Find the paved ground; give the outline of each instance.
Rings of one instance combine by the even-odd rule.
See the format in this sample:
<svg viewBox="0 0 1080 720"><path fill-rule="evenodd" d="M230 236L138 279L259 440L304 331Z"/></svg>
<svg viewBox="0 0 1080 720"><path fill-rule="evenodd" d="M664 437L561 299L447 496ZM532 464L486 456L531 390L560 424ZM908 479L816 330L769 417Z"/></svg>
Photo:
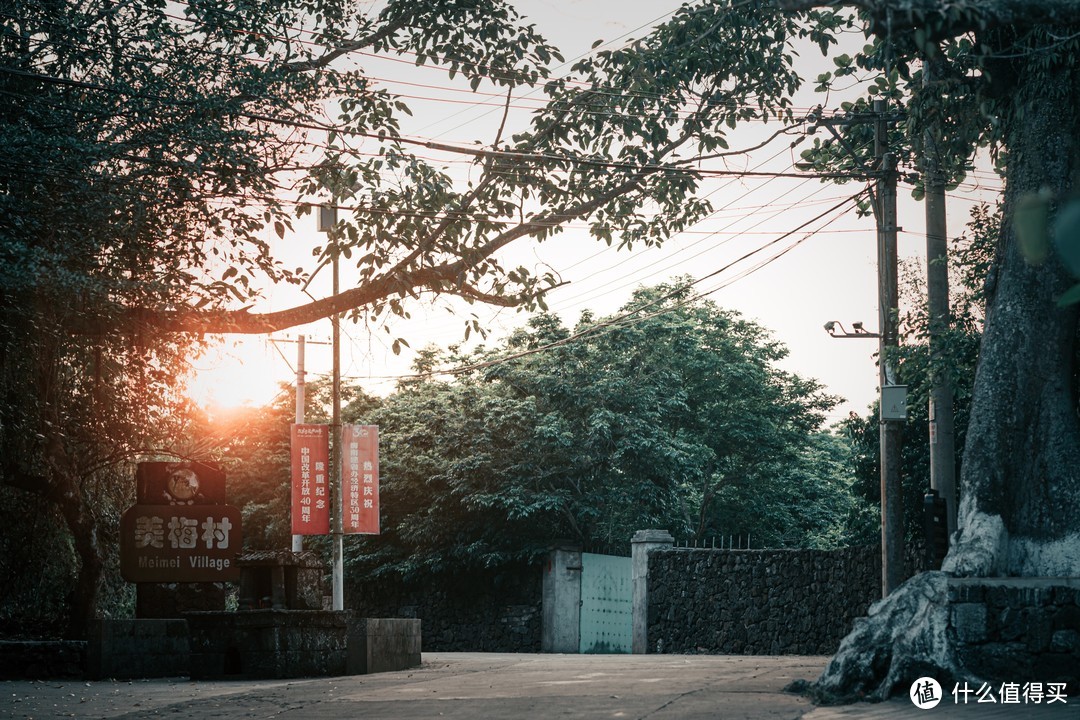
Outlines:
<svg viewBox="0 0 1080 720"><path fill-rule="evenodd" d="M827 661L822 657L562 655L525 655L457 653L426 653L420 669L355 677L269 681L192 682L185 679L87 682L64 681L42 682L7 681L0 683L0 718L148 718L279 718L283 719L322 718L489 720L544 718L625 718L635 720L757 720L778 719L831 720L855 718L1035 718L1080 720L1080 697L1065 705L1017 706L953 705L951 696L934 710L919 710L908 700L818 709L799 696L782 692L794 678L815 679Z"/></svg>

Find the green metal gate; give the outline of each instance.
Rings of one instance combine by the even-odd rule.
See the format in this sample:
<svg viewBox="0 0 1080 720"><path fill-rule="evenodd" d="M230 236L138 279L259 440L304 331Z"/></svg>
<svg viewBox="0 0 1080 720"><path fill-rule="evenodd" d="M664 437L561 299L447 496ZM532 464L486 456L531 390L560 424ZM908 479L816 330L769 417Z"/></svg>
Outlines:
<svg viewBox="0 0 1080 720"><path fill-rule="evenodd" d="M632 558L586 553L582 553L580 628L580 653L631 653L632 647Z"/></svg>

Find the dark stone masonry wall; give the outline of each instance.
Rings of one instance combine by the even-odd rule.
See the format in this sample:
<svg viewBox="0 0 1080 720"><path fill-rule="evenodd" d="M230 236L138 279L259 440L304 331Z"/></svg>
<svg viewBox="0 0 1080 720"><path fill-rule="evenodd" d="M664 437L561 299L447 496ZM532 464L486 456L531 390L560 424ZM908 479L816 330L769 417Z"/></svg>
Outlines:
<svg viewBox="0 0 1080 720"><path fill-rule="evenodd" d="M540 652L541 624L542 573L540 566L526 566L520 568L490 572L473 572L432 576L410 583L377 579L350 589L347 595L350 607L359 617L402 618L419 618L422 622L422 648L423 652L446 651L500 652Z"/></svg>
<svg viewBox="0 0 1080 720"><path fill-rule="evenodd" d="M880 550L873 546L828 551L812 550L757 550L667 549L650 552L648 574L648 653L784 654L826 655L834 653L856 618L865 616L868 606L880 598Z"/></svg>
<svg viewBox="0 0 1080 720"><path fill-rule="evenodd" d="M1001 678L1019 682L1066 682L1072 694L1080 690L1080 578L949 578L950 621L956 636L957 655L960 663L980 676Z"/></svg>
<svg viewBox="0 0 1080 720"><path fill-rule="evenodd" d="M0 641L0 680L33 679L70 679L83 677L87 653L87 643L83 641Z"/></svg>

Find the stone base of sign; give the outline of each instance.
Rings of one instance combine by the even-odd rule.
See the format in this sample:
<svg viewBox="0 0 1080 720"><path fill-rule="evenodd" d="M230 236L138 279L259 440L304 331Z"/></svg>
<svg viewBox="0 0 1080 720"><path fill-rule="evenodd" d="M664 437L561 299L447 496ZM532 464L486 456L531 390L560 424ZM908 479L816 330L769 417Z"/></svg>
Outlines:
<svg viewBox="0 0 1080 720"><path fill-rule="evenodd" d="M347 673L352 674L364 674L400 670L417 667L421 664L421 623L420 619L396 618L359 618L349 622Z"/></svg>
<svg viewBox="0 0 1080 720"><path fill-rule="evenodd" d="M1080 578L1049 577L1041 578L949 578L950 622L955 633L958 659L962 666L977 676L1015 682L1068 683L1070 693L1080 692Z"/></svg>
<svg viewBox="0 0 1080 720"><path fill-rule="evenodd" d="M239 596L240 610L265 609L322 610L324 579L324 567L315 552L262 551L244 554L236 561L240 571Z"/></svg>
<svg viewBox="0 0 1080 720"><path fill-rule="evenodd" d="M187 622L182 619L108 619L98 621L91 629L86 651L86 677L90 679L119 679L187 676L189 648Z"/></svg>
<svg viewBox="0 0 1080 720"><path fill-rule="evenodd" d="M231 612L196 612L186 614L190 633L190 679L276 679L302 677L332 676L403 669L420 665L420 621L406 619L378 620L352 618L350 613L337 611L289 610L266 609Z"/></svg>
<svg viewBox="0 0 1080 720"><path fill-rule="evenodd" d="M220 583L136 583L136 618L142 619L161 618L181 618L185 612L196 611L224 611L226 606L226 584Z"/></svg>

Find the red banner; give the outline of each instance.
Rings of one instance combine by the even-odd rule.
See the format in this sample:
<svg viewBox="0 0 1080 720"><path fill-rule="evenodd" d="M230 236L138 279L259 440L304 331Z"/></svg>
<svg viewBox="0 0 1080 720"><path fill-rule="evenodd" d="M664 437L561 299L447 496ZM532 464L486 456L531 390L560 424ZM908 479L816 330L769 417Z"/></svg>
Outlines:
<svg viewBox="0 0 1080 720"><path fill-rule="evenodd" d="M345 425L342 429L342 449L343 533L380 534L379 521L378 428L373 425Z"/></svg>
<svg viewBox="0 0 1080 720"><path fill-rule="evenodd" d="M293 424L291 428L292 510L292 535L324 535L330 533L329 437L328 426L312 424Z"/></svg>

